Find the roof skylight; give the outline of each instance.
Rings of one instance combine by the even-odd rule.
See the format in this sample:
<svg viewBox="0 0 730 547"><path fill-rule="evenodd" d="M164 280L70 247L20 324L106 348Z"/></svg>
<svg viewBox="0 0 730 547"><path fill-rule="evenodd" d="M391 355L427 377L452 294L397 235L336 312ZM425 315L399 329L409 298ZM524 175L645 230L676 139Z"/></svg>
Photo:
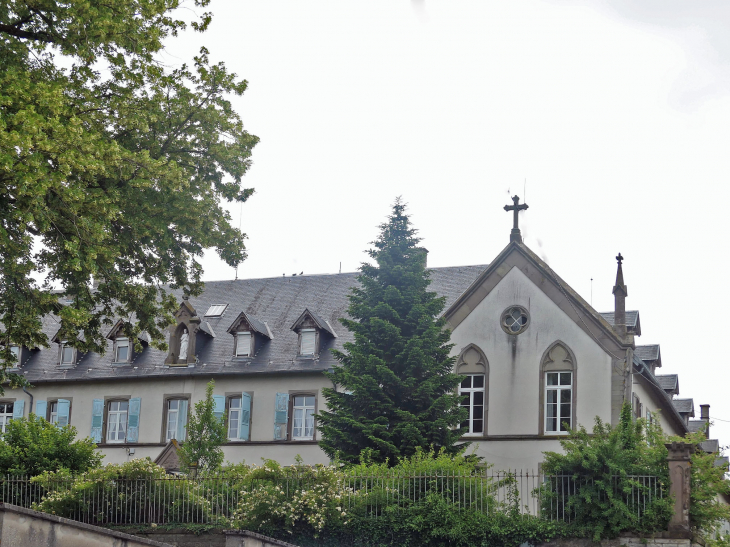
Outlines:
<svg viewBox="0 0 730 547"><path fill-rule="evenodd" d="M209 308L205 314L205 317L218 317L222 315L227 308L228 304L212 304Z"/></svg>

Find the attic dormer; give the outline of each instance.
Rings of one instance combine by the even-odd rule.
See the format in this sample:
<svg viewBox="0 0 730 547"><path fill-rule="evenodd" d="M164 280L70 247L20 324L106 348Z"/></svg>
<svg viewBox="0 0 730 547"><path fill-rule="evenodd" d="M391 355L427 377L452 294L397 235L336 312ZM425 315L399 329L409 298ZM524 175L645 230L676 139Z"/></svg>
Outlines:
<svg viewBox="0 0 730 547"><path fill-rule="evenodd" d="M105 337L113 342L112 363L116 365L131 364L135 357L135 340L129 338L125 331L126 322L120 318ZM148 345L149 342L145 334L140 334L137 339L143 347Z"/></svg>
<svg viewBox="0 0 730 547"><path fill-rule="evenodd" d="M650 345L636 346L636 347L633 353L647 365L653 374L655 374L656 369L661 367L660 345L656 344L654 345Z"/></svg>
<svg viewBox="0 0 730 547"><path fill-rule="evenodd" d="M316 358L327 341L337 337L330 323L308 309L305 309L290 329L298 334L298 355L307 358Z"/></svg>
<svg viewBox="0 0 730 547"><path fill-rule="evenodd" d="M226 331L234 337L234 357L241 358L246 358L253 357L261 346L266 341L274 338L267 324L248 314L242 311Z"/></svg>
<svg viewBox="0 0 730 547"><path fill-rule="evenodd" d="M176 321L168 328L169 334L169 348L167 357L164 363L172 366L186 366L195 364L196 360L196 341L201 322L194 307L190 303L187 296L184 296L181 304L178 310L174 315Z"/></svg>
<svg viewBox="0 0 730 547"><path fill-rule="evenodd" d="M51 341L58 344L58 366L66 368L74 367L77 363L79 358L79 353L76 348L72 345L67 337L61 335L60 329L54 336Z"/></svg>

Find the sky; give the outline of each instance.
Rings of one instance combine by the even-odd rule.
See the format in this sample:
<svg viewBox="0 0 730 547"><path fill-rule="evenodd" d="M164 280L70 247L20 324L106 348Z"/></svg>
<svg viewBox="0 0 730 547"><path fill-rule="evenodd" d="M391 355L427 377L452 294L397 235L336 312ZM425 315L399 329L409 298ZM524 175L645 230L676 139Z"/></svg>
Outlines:
<svg viewBox="0 0 730 547"><path fill-rule="evenodd" d="M231 99L248 131L260 137L244 184L257 190L244 206L231 206L232 219L247 235L248 259L238 269L239 278L355 271L398 195L408 203L411 218L429 252L429 267L487 264L508 244L513 216L502 209L516 193L530 205L520 220L525 243L599 311L612 311L617 252L622 252L628 293L627 309L640 309L642 333L636 344L661 344L663 366L658 372L680 374L680 397L693 397L698 418L700 404L711 404L712 437L730 445L730 401L723 346L714 339L717 317L730 306L725 238L729 232L728 181L730 173L730 5L726 1L630 0L605 1L537 0L400 0L212 0L213 23L205 35L189 32L167 42L163 60L173 67L192 58L204 44L211 57L250 82L245 96ZM205 280L232 279L237 273L210 253L204 257Z"/></svg>

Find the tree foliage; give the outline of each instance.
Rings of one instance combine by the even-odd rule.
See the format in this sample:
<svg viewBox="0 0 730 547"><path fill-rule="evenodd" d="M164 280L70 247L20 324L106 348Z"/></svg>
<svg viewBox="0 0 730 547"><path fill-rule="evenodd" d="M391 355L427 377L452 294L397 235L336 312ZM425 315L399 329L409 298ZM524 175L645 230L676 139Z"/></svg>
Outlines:
<svg viewBox="0 0 730 547"><path fill-rule="evenodd" d="M188 470L193 466L202 471L215 471L221 468L224 458L222 444L226 442L227 436L226 426L222 418L215 416L215 403L213 397L214 383L212 379L206 386L206 398L195 403L195 411L190 417L187 427L187 439L182 443L179 453L182 468Z"/></svg>
<svg viewBox="0 0 730 547"><path fill-rule="evenodd" d="M41 329L41 317L52 312L58 316L62 336L82 351L105 351L105 334L112 316L126 318L125 333L132 339L145 330L156 347L165 348L163 333L177 304L162 287L182 288L185 293L198 294L202 288L199 258L205 248L214 247L222 259L232 266L245 259L244 235L230 224L230 217L220 200L245 202L253 191L240 185L257 138L248 133L226 97L243 94L248 84L227 71L223 64L212 64L204 47L191 63L168 69L156 57L166 39L176 36L187 25L175 17L182 0L110 0L103 2L18 1L0 0L0 316L6 340L32 348L49 344ZM205 32L212 16L205 12L192 23L193 30ZM62 307L50 286L58 286L74 302ZM0 361L8 365L14 358L5 346ZM211 0L194 0L196 8L204 8ZM100 284L92 291L91 278Z"/></svg>
<svg viewBox="0 0 730 547"><path fill-rule="evenodd" d="M418 246L420 240L410 222L405 205L398 198L387 221L380 226L381 233L368 253L376 265L362 263L358 283L349 296L348 318L341 322L354 336L354 342L344 344L344 352L333 352L341 365L327 375L339 389L322 389L329 410L320 412L318 427L322 435L320 445L329 456L350 463L358 463L362 451L368 451L372 461L396 463L400 458L414 455L419 448L443 447L451 454L458 452L459 431L455 427L463 416L456 391L460 379L453 371L454 360L450 355L450 333L440 315L444 306L444 298L429 290L429 273L425 266L425 250Z"/></svg>
<svg viewBox="0 0 730 547"><path fill-rule="evenodd" d="M35 476L45 472L53 472L64 469L74 473L84 472L99 466L103 456L96 450L96 446L90 438L76 439L77 431L72 425L60 428L44 419L31 414L29 419L12 419L6 425L6 430L0 438L0 476L13 475Z"/></svg>
<svg viewBox="0 0 730 547"><path fill-rule="evenodd" d="M614 537L625 531L649 533L664 530L672 513L672 503L668 495L663 498L658 497L656 487L668 489L669 481L666 446L659 422L648 426L643 419L634 420L630 405L624 404L619 422L614 428L597 418L591 434L582 426L559 441L565 453L545 452L543 467L544 475L556 477L546 482L542 492L542 511L556 518L569 518L574 529L581 536L592 537L594 541ZM658 478L657 484L644 482L634 476L653 476ZM640 506L633 503L641 499ZM563 506L560 500L567 500Z"/></svg>

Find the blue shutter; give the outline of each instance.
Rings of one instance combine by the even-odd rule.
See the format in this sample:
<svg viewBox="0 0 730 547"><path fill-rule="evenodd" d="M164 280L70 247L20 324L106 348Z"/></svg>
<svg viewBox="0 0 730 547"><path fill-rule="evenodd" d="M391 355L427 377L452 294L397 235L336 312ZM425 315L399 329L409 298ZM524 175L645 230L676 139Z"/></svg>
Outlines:
<svg viewBox="0 0 730 547"><path fill-rule="evenodd" d="M57 427L63 427L69 425L70 405L70 401L62 399L58 399L57 404Z"/></svg>
<svg viewBox="0 0 730 547"><path fill-rule="evenodd" d="M101 399L94 399L92 409L92 419L90 437L94 443L101 443L102 439L103 416L104 410L104 401Z"/></svg>
<svg viewBox="0 0 730 547"><path fill-rule="evenodd" d="M17 400L14 402L13 411L13 419L20 419L24 417L24 401L22 400Z"/></svg>
<svg viewBox="0 0 730 547"><path fill-rule="evenodd" d="M186 431L188 412L188 400L179 400L178 416L176 436L175 439L181 442L185 440L186 436Z"/></svg>
<svg viewBox="0 0 730 547"><path fill-rule="evenodd" d="M129 401L126 442L130 443L134 443L138 442L139 436L139 425L141 405L141 398L131 398Z"/></svg>
<svg viewBox="0 0 730 547"><path fill-rule="evenodd" d="M40 418L47 419L47 401L43 400L39 400L36 404L36 411L35 413L36 417Z"/></svg>
<svg viewBox="0 0 730 547"><path fill-rule="evenodd" d="M289 393L276 393L275 406L274 436L274 440L287 440L288 419L289 397Z"/></svg>
<svg viewBox="0 0 730 547"><path fill-rule="evenodd" d="M225 396L215 395L213 396L214 406L214 416L219 420L223 421L225 412Z"/></svg>
<svg viewBox="0 0 730 547"><path fill-rule="evenodd" d="M247 393L241 393L241 410L238 437L241 440L249 440L250 426L251 396Z"/></svg>

